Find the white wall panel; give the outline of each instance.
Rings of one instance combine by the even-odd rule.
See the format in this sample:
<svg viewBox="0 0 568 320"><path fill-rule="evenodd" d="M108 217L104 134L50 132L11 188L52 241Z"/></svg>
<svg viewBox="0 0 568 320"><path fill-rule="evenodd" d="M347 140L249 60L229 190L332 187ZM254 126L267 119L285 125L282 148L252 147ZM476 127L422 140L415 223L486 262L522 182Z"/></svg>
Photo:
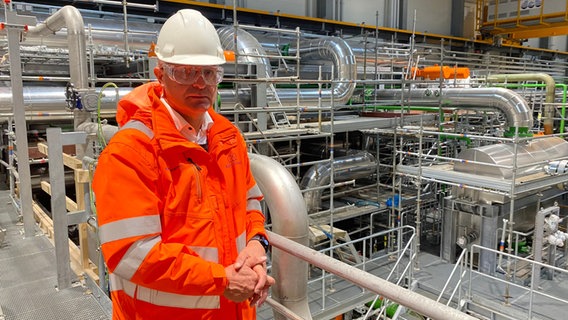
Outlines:
<svg viewBox="0 0 568 320"><path fill-rule="evenodd" d="M452 0L430 0L426 1L422 0L408 0L407 4L406 19L406 29L411 30L413 29L414 14L416 10L416 32L423 32L446 35L451 35L451 20Z"/></svg>
<svg viewBox="0 0 568 320"><path fill-rule="evenodd" d="M287 0L283 1L267 0L245 0L245 5L247 8L267 11L271 12L275 12L279 9L281 13L303 16L307 16L306 9L306 0Z"/></svg>
<svg viewBox="0 0 568 320"><path fill-rule="evenodd" d="M376 25L376 11L379 11L379 26L384 26L384 17L385 13L384 10L385 0L351 0L347 1L343 0L342 2L342 7L343 21L348 22L356 23L360 23L365 22L366 25Z"/></svg>

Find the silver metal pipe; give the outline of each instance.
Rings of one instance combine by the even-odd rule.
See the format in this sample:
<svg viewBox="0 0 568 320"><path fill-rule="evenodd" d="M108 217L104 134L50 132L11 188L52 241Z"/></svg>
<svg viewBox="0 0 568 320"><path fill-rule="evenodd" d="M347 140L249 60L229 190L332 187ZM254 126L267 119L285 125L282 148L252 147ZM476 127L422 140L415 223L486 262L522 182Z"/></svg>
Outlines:
<svg viewBox="0 0 568 320"><path fill-rule="evenodd" d="M311 213L320 209L323 189L317 187L330 183L332 172L332 166L334 170L334 182L338 182L352 180L357 178L368 177L376 172L376 163L373 155L365 151L353 155L342 157L333 158L333 167L331 161L324 164L315 165L310 168L303 177L300 184L302 189L309 189L310 191L304 193L304 198L308 212Z"/></svg>
<svg viewBox="0 0 568 320"><path fill-rule="evenodd" d="M90 35L97 46L94 52L98 52L100 46L106 49L101 54L105 55L112 54L112 55L125 54L121 49L124 45L124 23L120 23L120 19L116 17L106 18L83 17L83 21L86 26L90 26ZM139 50L146 53L149 49L151 42L156 42L159 31L161 25L157 23L145 22L141 22L138 20L128 20L128 41L130 49L134 51ZM22 46L36 50L38 54L45 53L45 47L52 48L66 48L68 43L65 32L59 31L52 33L50 37L46 38L29 37L23 40ZM40 20L46 20L49 16L44 14L24 12L32 14ZM152 18L156 20L160 20L160 18ZM37 45L37 49L32 47Z"/></svg>
<svg viewBox="0 0 568 320"><path fill-rule="evenodd" d="M300 89L300 99L304 105L308 103L318 104L318 99L321 95L322 101L328 102L332 95L335 104L340 105L345 104L351 97L356 86L355 81L357 78L357 66L355 56L346 41L337 37L321 38L300 41L300 55L302 63L312 60L320 61L323 59L333 61L333 69L338 74L331 77L338 82L334 84L331 89L313 90ZM297 90L286 89L288 90L278 90L278 94L285 93L288 95L296 96ZM296 49L291 49L289 54L295 54Z"/></svg>
<svg viewBox="0 0 568 320"><path fill-rule="evenodd" d="M297 315L292 311L276 301L270 297L266 298L266 303L272 307L274 311L276 311L287 319L292 320L304 320L304 318L300 317ZM1 240L0 243L1 245Z"/></svg>
<svg viewBox="0 0 568 320"><path fill-rule="evenodd" d="M301 192L293 176L278 162L266 156L255 154L249 154L251 170L270 210L273 231L302 247L308 246L308 216ZM312 319L308 304L307 292L308 270L308 263L302 260L284 253L277 248L272 251L272 275L276 278L276 283L272 288L272 295L274 299L303 318L308 320ZM275 314L275 319L281 319L280 314Z"/></svg>
<svg viewBox="0 0 568 320"><path fill-rule="evenodd" d="M24 86L23 90L24 98L24 104L26 107L26 111L33 114L37 112L39 117L41 112L52 110L60 112L65 110L66 102L65 94L66 88L62 87ZM0 113L7 113L12 112L12 90L8 87L0 86ZM105 95L101 100L101 108L110 109L116 109L116 103L117 103L114 92ZM119 88L119 98L123 97L130 92L133 88ZM100 92L100 88L95 90Z"/></svg>
<svg viewBox="0 0 568 320"><path fill-rule="evenodd" d="M93 122L84 122L79 124L77 128L78 131L83 131L88 134L94 134L98 135L102 134L102 137L105 141L107 144L110 140L119 129L117 126L106 124L101 124L101 128L99 133L99 128L97 123Z"/></svg>
<svg viewBox="0 0 568 320"><path fill-rule="evenodd" d="M231 26L226 27L223 27L217 30L221 43L222 47L228 50L235 51L237 55L237 63L242 64L250 64L264 67L265 73L256 75L259 77L267 78L272 76L271 73L270 60L265 57L267 53L254 36L245 30L238 28L235 35L235 27Z"/></svg>
<svg viewBox="0 0 568 320"><path fill-rule="evenodd" d="M331 257L290 240L274 232L267 231L273 247L295 257L297 257L349 281L368 290L409 308L417 312L433 319L444 320L474 320L477 319L460 311L433 300L427 297L392 283L367 272L363 271Z"/></svg>
<svg viewBox="0 0 568 320"><path fill-rule="evenodd" d="M409 92L404 91L404 99L408 99L413 105L439 106L441 101L441 107L454 107L466 109L482 108L488 108L497 109L503 112L510 127L521 127L532 128L533 124L532 112L524 98L514 91L503 88L446 88L441 91L429 89L412 90ZM402 90L379 90L377 93L379 98L386 99L402 100Z"/></svg>
<svg viewBox="0 0 568 320"><path fill-rule="evenodd" d="M56 12L43 22L29 28L26 36L38 37L49 36L53 34L64 27L67 27L67 35L69 55L69 64L71 80L76 89L83 89L88 88L87 57L86 44L86 40L83 20L79 10L72 6L67 5Z"/></svg>
<svg viewBox="0 0 568 320"><path fill-rule="evenodd" d="M544 120L544 133L548 135L553 133L554 115L554 107L550 104L553 104L555 100L555 90L556 84L554 79L550 75L543 73L530 73L526 74L501 74L491 75L487 77L487 82L495 81L499 81L504 82L511 81L515 82L522 81L534 80L543 82L545 84L546 92L545 101L548 105L545 105Z"/></svg>
<svg viewBox="0 0 568 320"><path fill-rule="evenodd" d="M149 9L156 11L158 10L158 8L157 1L155 5L143 4L136 3L121 1L99 0L74 0L77 2L83 2L101 4L114 5L119 6L123 6L123 5L136 8Z"/></svg>
<svg viewBox="0 0 568 320"><path fill-rule="evenodd" d="M342 39L334 37L328 37L301 41L300 54L302 61L312 61L331 60L337 73L333 78L337 83L333 85L333 89L285 89L277 88L275 92L283 105L297 105L298 97L303 106L318 106L320 97L323 103L330 103L332 94L335 104L345 104L351 96L355 88L355 81L357 77L356 59L349 45ZM255 37L242 29L237 29L236 37L237 43L238 63L260 65L262 69L267 71L257 76L263 78L271 78L271 66L265 50ZM223 48L235 51L235 28L231 26L217 29ZM294 48L290 53L296 53Z"/></svg>
<svg viewBox="0 0 568 320"><path fill-rule="evenodd" d="M86 47L86 37L83 19L79 10L72 6L67 5L61 8L43 22L29 29L27 33L30 36L40 36L38 37L48 36L65 27L67 28L68 52L71 83L76 90L80 93L84 93L89 89L87 52ZM74 128L85 121L89 121L90 114L81 110L74 110ZM86 153L86 145L76 145L76 156L81 157Z"/></svg>
<svg viewBox="0 0 568 320"><path fill-rule="evenodd" d="M59 86L26 86L23 88L24 94L24 103L26 107L26 112L36 113L41 112L55 111L58 112L64 110L66 105L66 98L65 96L66 88ZM236 103L240 103L244 105L250 105L250 89L244 89L234 90L230 89L220 89L219 93L221 97L222 104L222 108L228 108L233 109ZM10 87L0 86L0 113L8 113L12 112L12 92ZM116 103L115 94L113 93L104 96L101 101L101 108L116 110ZM133 89L129 87L118 87L119 95L119 100L127 94ZM98 87L95 92L101 91Z"/></svg>

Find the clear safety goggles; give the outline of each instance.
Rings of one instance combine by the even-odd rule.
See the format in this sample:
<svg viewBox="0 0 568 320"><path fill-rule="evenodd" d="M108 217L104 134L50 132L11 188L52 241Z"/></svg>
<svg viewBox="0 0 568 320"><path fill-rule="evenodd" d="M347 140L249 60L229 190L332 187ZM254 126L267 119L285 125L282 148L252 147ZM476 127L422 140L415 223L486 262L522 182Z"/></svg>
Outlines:
<svg viewBox="0 0 568 320"><path fill-rule="evenodd" d="M168 76L177 83L185 85L192 85L201 77L207 85L215 85L219 84L222 80L224 72L223 68L219 66L193 66L183 65L167 64L163 63L163 68Z"/></svg>

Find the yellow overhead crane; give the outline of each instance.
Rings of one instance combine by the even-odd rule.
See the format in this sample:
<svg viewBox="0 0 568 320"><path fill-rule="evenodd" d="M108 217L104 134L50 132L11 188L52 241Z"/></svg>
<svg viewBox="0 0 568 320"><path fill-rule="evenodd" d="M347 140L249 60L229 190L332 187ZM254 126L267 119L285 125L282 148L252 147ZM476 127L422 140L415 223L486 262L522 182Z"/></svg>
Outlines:
<svg viewBox="0 0 568 320"><path fill-rule="evenodd" d="M476 7L476 29L479 34L480 40L489 39L501 39L505 41L514 42L518 43L530 38L537 38L562 35L568 35L568 0L519 0L515 1L493 0L477 0Z"/></svg>

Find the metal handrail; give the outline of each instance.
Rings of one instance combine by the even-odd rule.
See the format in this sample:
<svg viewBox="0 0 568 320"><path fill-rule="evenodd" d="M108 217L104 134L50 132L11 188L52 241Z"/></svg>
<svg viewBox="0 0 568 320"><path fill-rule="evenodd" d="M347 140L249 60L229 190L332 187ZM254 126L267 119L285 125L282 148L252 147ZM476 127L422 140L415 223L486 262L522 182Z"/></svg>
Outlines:
<svg viewBox="0 0 568 320"><path fill-rule="evenodd" d="M468 250L464 249L460 255L446 282L439 295L436 301L439 302L442 297L444 294L458 267L462 267L463 270L463 268ZM462 272L460 277L459 278L455 288L457 288L461 285L462 281L463 278L465 274ZM448 301L446 305L449 305L450 301L452 301L454 295L456 291L456 289L454 289L451 295L448 299Z"/></svg>
<svg viewBox="0 0 568 320"><path fill-rule="evenodd" d="M271 307L273 308L273 310L286 317L286 319L293 320L304 320L303 318L296 314L291 310L270 297L268 297L265 302Z"/></svg>
<svg viewBox="0 0 568 320"><path fill-rule="evenodd" d="M267 232L274 250L279 250L306 261L322 269L332 273L359 286L409 308L434 319L447 320L475 320L476 318L428 298L410 290L406 289L335 259L272 232Z"/></svg>
<svg viewBox="0 0 568 320"><path fill-rule="evenodd" d="M331 252L352 245L361 244L362 251L361 255L362 261L352 264L352 266L361 270L367 271L367 265L371 263L386 260L385 264L392 264L389 258L394 256L398 257L397 261L390 268L391 272L388 276L387 281L393 275L394 271L398 270L403 257L406 257L405 252L410 251L410 258L403 271L398 274L396 284L398 285L404 279L412 279L412 270L411 265L416 254L415 243L413 240L415 236L415 229L410 226L402 226L393 229L385 230L364 237L338 244L332 245L321 250L315 250L321 253L332 257ZM383 255L374 255L370 258L366 258L373 254L372 242L376 239L393 232L411 234L411 236L405 248L401 250L390 251ZM321 275L308 281L308 285L315 284L321 282L322 291L326 286L326 281L329 281L328 285L333 286L333 275L324 271ZM329 309L326 303L325 294L321 294L321 312L325 312ZM365 295L365 290L359 294ZM411 244L411 249L408 249ZM317 313L319 311L313 311ZM407 231L402 230L407 229Z"/></svg>
<svg viewBox="0 0 568 320"><path fill-rule="evenodd" d="M411 237L408 241L391 270L389 274L385 280L389 281L394 272L401 261L406 251L410 250L410 258L402 274L404 275L408 270L408 269L413 262L415 257L416 253L414 249L415 245L416 245L415 240L416 233L413 227L406 226L412 229L412 233ZM372 308L380 297L380 295L377 295L371 304L371 306L368 310L363 319L367 319L371 312ZM380 308L378 318L381 316L386 309L387 305L386 301L382 301L384 302ZM400 277L396 283L398 286L403 277ZM396 231L396 229L401 229L405 227L401 227L389 230L390 231ZM410 282L413 279L409 279ZM413 246L410 247L411 243Z"/></svg>
<svg viewBox="0 0 568 320"><path fill-rule="evenodd" d="M501 283L507 286L511 286L522 290L526 290L530 297L528 309L527 319L531 319L533 310L534 301L533 297L536 295L543 297L565 304L568 309L568 299L564 299L541 291L534 287L532 281L529 287L488 274L481 273L473 269L474 256L473 253L477 248L479 251L484 250L494 253L498 255L502 255L508 259L516 259L528 263L531 267L531 271L534 277L537 269L546 268L553 272L561 273L568 276L568 270L567 270L543 263L510 254L478 245L473 244L470 251L470 259L468 296L472 298L472 279L474 274L481 277L485 277L498 283ZM525 305L522 309L526 309ZM497 297L502 299L502 296Z"/></svg>

